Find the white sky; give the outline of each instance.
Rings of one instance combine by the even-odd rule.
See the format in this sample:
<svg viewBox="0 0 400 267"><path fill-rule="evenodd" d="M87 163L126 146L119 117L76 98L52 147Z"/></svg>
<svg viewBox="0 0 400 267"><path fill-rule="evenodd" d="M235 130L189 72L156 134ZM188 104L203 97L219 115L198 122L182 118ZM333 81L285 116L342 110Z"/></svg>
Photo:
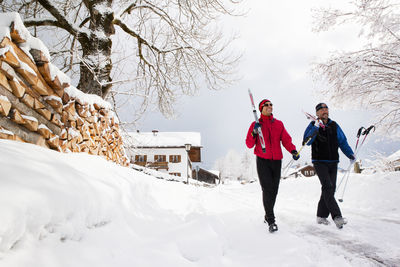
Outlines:
<svg viewBox="0 0 400 267"><path fill-rule="evenodd" d="M254 120L247 91L250 87L257 105L262 98L269 98L274 104L274 116L283 122L298 149L301 143L304 130L308 123L301 110L314 113L314 108L317 103L324 101L330 106L330 117L339 123L347 136L350 146L354 147L357 129L361 126L369 126L368 118L372 113L336 109L323 96L314 94L316 86L311 76L311 63L328 56L330 52L336 51L357 49L362 43L358 36L358 30L351 26L340 26L333 31L318 33L312 33L312 8L321 7L321 1L260 1L250 0L245 3L249 10L245 17L236 17L227 19L226 34L237 30L240 34L240 39L235 42L234 47L243 51L243 57L238 73L242 78L238 83L223 91L211 91L203 88L198 96L181 98L177 105L178 117L174 120L167 120L155 111L151 114L147 114L138 127L142 131L150 131L154 129L161 131L201 131L203 148L202 153L203 166L211 169L216 159L225 155L230 148L240 152L246 148L244 141L250 123ZM371 154L372 150L379 146L379 151L389 154L399 149L400 145L367 142L360 154L361 158ZM310 161L310 149L303 149L301 161ZM340 6L345 6L347 2L343 0L335 1L324 1L325 5L333 3ZM349 163L341 153L343 167ZM285 160L290 156L285 153Z"/></svg>

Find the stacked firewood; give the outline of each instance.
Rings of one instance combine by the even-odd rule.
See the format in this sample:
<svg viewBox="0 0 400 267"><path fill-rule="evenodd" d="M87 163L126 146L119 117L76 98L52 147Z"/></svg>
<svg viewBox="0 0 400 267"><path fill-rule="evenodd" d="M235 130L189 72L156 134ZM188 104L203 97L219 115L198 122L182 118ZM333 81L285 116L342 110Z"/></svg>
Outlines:
<svg viewBox="0 0 400 267"><path fill-rule="evenodd" d="M26 41L11 22L10 36L0 37L0 139L8 139L32 143L62 152L85 152L95 155L99 155L124 166L128 165L128 160L125 154L119 130L119 125L108 103L98 97L98 101L87 101L86 96L90 99L96 98L92 95L85 94L70 85L69 79L65 79L65 75L55 67L40 49L32 49L28 52L20 47Z"/></svg>

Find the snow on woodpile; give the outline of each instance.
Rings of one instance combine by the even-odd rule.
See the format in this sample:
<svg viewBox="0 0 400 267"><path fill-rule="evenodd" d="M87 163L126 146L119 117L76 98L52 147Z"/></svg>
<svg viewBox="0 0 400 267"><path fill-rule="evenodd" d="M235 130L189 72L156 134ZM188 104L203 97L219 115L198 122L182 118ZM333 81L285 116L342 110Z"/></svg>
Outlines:
<svg viewBox="0 0 400 267"><path fill-rule="evenodd" d="M18 13L0 13L0 138L15 140L36 144L62 152L84 152L102 156L119 164L127 165L128 161L124 151L119 130L119 124L108 102L96 95L86 94L71 85L71 79L52 64L49 50L40 39L33 37L25 27Z"/></svg>

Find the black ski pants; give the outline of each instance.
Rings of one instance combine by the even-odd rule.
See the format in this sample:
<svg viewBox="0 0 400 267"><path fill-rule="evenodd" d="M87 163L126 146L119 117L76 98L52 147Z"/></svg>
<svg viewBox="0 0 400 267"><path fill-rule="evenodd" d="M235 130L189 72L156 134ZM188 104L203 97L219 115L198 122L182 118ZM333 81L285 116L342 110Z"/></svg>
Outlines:
<svg viewBox="0 0 400 267"><path fill-rule="evenodd" d="M334 162L314 162L313 164L317 174L321 183L321 196L318 204L317 213L317 217L327 218L330 213L333 220L337 216L341 216L341 212L339 207L334 196L336 188L337 174L337 167L338 163Z"/></svg>
<svg viewBox="0 0 400 267"><path fill-rule="evenodd" d="M260 183L262 190L263 205L265 212L265 220L269 225L275 222L274 207L276 200L277 195L280 181L281 171L281 160L274 160L264 159L257 156L257 170Z"/></svg>

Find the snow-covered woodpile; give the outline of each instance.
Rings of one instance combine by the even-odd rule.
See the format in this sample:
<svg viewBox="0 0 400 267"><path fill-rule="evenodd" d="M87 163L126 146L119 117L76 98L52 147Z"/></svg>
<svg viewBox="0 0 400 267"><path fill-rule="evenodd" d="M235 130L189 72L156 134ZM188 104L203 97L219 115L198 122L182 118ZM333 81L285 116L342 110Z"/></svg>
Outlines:
<svg viewBox="0 0 400 267"><path fill-rule="evenodd" d="M127 165L128 161L123 148L118 122L111 109L111 105L98 96L85 94L72 86L69 78L54 65L50 61L50 55L47 49L40 40L32 36L24 26L19 15L15 13L0 13L0 139L8 139L32 143L62 152L86 152L90 154L99 155L122 165Z"/></svg>

